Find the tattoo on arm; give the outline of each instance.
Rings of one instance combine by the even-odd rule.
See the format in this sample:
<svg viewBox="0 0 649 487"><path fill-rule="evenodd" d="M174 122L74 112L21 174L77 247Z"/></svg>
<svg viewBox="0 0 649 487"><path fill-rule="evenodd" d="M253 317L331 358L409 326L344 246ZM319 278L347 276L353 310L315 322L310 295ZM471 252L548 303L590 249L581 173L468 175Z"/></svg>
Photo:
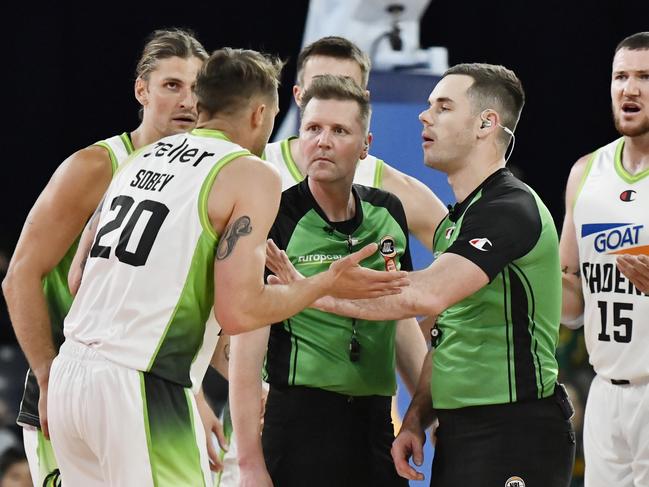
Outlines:
<svg viewBox="0 0 649 487"><path fill-rule="evenodd" d="M566 265L561 268L561 272L565 274L572 274L579 278L581 275L580 269L578 267L575 271L571 272L568 271L568 266Z"/></svg>
<svg viewBox="0 0 649 487"><path fill-rule="evenodd" d="M239 238L250 234L252 230L251 221L249 217L244 215L239 218L225 229L225 231L218 244L216 252L216 260L223 260L231 254Z"/></svg>

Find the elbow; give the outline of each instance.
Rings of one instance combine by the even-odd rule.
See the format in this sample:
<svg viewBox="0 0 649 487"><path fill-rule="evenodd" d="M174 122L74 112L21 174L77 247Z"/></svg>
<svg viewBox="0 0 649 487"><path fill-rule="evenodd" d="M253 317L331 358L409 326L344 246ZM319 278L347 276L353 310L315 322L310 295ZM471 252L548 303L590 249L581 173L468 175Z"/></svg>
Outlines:
<svg viewBox="0 0 649 487"><path fill-rule="evenodd" d="M231 336L238 335L255 329L263 326L242 308L236 305L231 304L229 305L219 305L215 307L215 316L224 334Z"/></svg>

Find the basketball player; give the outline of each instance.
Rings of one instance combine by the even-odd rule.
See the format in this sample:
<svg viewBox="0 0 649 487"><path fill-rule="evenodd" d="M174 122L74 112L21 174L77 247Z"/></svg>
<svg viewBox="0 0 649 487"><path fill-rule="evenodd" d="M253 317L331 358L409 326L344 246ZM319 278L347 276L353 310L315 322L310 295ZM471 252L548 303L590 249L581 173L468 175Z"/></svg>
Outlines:
<svg viewBox="0 0 649 487"><path fill-rule="evenodd" d="M254 51L226 49L216 50L202 66L195 83L198 114L197 128L190 133L168 137L144 148L114 178L101 205L83 234L69 278L71 292L77 293L64 325L65 341L52 365L48 402L52 443L60 466L63 483L74 485L156 486L207 485L210 481L204 431L196 425L196 406L190 390L190 367L200 347L213 304L224 333L237 334L289 317L325 294L374 296L396 291L404 284L402 273L372 271L358 267L356 263L374 253L377 245L370 245L331 266L331 270L307 280L275 289L263 284L266 238L279 204L280 182L275 169L259 159L270 135L277 110L277 87L281 64Z"/></svg>
<svg viewBox="0 0 649 487"><path fill-rule="evenodd" d="M585 482L586 487L610 486L635 487L649 485L649 362L646 357L649 344L649 185L649 32L641 32L625 38L616 48L612 67L611 90L613 116L620 138L579 159L572 168L566 187L566 209L560 245L564 290L563 322L575 327L583 321L585 339L590 361L596 373L590 388L586 406L584 430Z"/></svg>
<svg viewBox="0 0 649 487"><path fill-rule="evenodd" d="M196 111L191 86L207 53L191 32L177 29L155 31L148 39L136 69L135 95L141 106L141 123L135 130L100 141L73 154L60 165L30 211L14 253L3 287L16 336L31 366L26 382L18 420L23 427L24 441L34 484L40 487L47 475L55 475L56 463L49 441L46 401L50 365L63 341L63 321L73 300L67 285L68 272L81 231L97 206L118 166L134 151L165 136L187 131L196 124Z"/></svg>

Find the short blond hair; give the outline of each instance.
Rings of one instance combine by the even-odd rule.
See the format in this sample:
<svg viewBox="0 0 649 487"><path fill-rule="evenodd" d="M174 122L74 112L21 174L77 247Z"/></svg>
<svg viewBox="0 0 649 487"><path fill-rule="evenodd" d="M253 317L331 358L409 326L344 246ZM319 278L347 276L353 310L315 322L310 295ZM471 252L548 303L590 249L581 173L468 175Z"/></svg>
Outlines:
<svg viewBox="0 0 649 487"><path fill-rule="evenodd" d="M336 75L320 75L313 78L312 82L309 87L304 93L301 100L300 111L302 116L310 99L329 100L353 101L357 103L359 110L359 121L365 132L368 132L371 113L371 107L368 92L360 87L355 81L348 77Z"/></svg>

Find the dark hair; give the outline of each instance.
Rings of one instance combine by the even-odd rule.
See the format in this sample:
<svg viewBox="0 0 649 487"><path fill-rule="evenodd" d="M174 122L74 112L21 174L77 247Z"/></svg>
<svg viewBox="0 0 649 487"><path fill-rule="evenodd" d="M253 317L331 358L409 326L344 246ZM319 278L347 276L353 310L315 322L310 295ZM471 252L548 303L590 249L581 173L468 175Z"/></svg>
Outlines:
<svg viewBox="0 0 649 487"><path fill-rule="evenodd" d="M522 84L514 72L500 65L495 65L479 63L457 64L446 71L442 77L450 75L466 75L471 77L474 81L467 91L468 96L472 100L476 113L481 112L486 109L492 109L497 111L501 117L502 125L514 131L518 122L525 100L525 96ZM505 144L509 142L510 136L503 131L501 141Z"/></svg>
<svg viewBox="0 0 649 487"><path fill-rule="evenodd" d="M333 75L320 75L315 77L309 87L304 93L301 100L300 111L302 116L307 105L311 99L353 101L357 103L359 110L359 121L366 132L368 130L371 113L371 108L368 93L349 77Z"/></svg>
<svg viewBox="0 0 649 487"><path fill-rule="evenodd" d="M615 50L615 53L622 49L635 50L642 50L649 49L649 32L640 32L631 35L622 40L617 46Z"/></svg>
<svg viewBox="0 0 649 487"><path fill-rule="evenodd" d="M204 61L208 58L208 54L204 47L196 38L194 33L189 30L177 28L170 29L163 29L154 31L148 38L136 67L135 73L137 77L147 80L151 72L154 71L159 60L173 57L186 58L196 57Z"/></svg>
<svg viewBox="0 0 649 487"><path fill-rule="evenodd" d="M27 461L26 456L23 450L17 447L8 447L0 456L0 481L6 473L14 464L22 462Z"/></svg>
<svg viewBox="0 0 649 487"><path fill-rule="evenodd" d="M250 98L256 95L269 96L277 96L277 89L279 85L281 72L284 63L280 59L251 50L223 48L214 52L203 65L198 74L194 90L197 97L197 104L199 112L207 112L210 116L216 113L234 113L246 105Z"/></svg>
<svg viewBox="0 0 649 487"><path fill-rule="evenodd" d="M362 89L367 87L371 63L367 54L360 49L357 45L345 38L336 36L328 36L320 39L303 48L298 57L297 62L297 75L299 85L303 84L303 72L305 64L310 57L317 56L324 56L347 60L355 61L360 66L362 85Z"/></svg>

